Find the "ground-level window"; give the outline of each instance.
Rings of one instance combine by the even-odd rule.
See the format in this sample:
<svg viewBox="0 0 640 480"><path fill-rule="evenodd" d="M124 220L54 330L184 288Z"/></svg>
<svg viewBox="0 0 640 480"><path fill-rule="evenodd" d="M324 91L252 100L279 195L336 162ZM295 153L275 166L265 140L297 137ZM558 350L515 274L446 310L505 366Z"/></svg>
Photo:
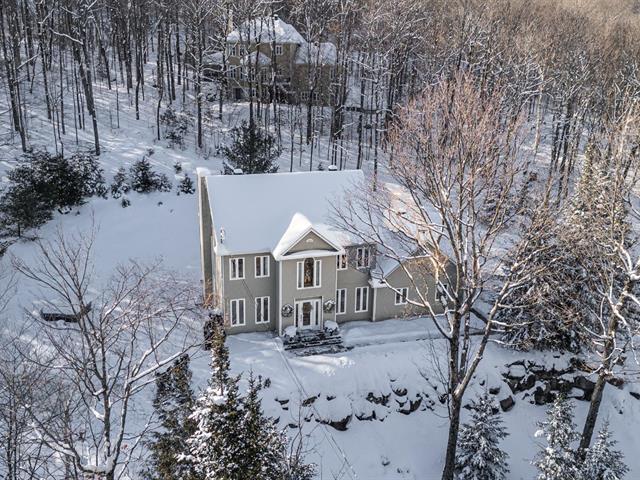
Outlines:
<svg viewBox="0 0 640 480"><path fill-rule="evenodd" d="M342 314L346 313L346 296L347 292L346 289L338 289L336 292L336 314Z"/></svg>
<svg viewBox="0 0 640 480"><path fill-rule="evenodd" d="M257 297L255 300L255 316L257 324L264 323L268 323L270 320L270 314L269 316L270 308L270 297L266 296L262 297Z"/></svg>
<svg viewBox="0 0 640 480"><path fill-rule="evenodd" d="M395 293L395 305L403 305L407 304L408 288L399 288Z"/></svg>
<svg viewBox="0 0 640 480"><path fill-rule="evenodd" d="M355 294L355 312L363 312L368 310L369 287L357 287Z"/></svg>
<svg viewBox="0 0 640 480"><path fill-rule="evenodd" d="M238 326L245 325L245 299L244 298L240 299L234 299L230 300L230 322L231 326Z"/></svg>
<svg viewBox="0 0 640 480"><path fill-rule="evenodd" d="M342 254L337 256L337 270L343 270L347 269L347 256L346 254Z"/></svg>
<svg viewBox="0 0 640 480"><path fill-rule="evenodd" d="M370 264L370 251L369 247L358 247L356 253L356 264L358 268L368 268Z"/></svg>
<svg viewBox="0 0 640 480"><path fill-rule="evenodd" d="M321 262L312 258L306 258L305 260L297 263L297 289L321 287Z"/></svg>
<svg viewBox="0 0 640 480"><path fill-rule="evenodd" d="M244 258L242 257L230 258L230 280L239 280L245 278L244 271L245 271L244 266Z"/></svg>
<svg viewBox="0 0 640 480"><path fill-rule="evenodd" d="M255 259L255 277L260 278L269 277L270 273L269 263L269 256L256 256Z"/></svg>

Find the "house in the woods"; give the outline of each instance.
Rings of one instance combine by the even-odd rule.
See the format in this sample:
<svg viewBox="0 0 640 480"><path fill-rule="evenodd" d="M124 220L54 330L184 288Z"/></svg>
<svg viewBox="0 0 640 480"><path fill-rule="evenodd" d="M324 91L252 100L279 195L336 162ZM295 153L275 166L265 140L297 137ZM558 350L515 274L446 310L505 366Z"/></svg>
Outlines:
<svg viewBox="0 0 640 480"><path fill-rule="evenodd" d="M254 19L240 24L226 36L226 52L217 52L207 58L206 71L218 71L220 75L226 75L228 82L227 95L236 100L245 99L250 97L268 100L274 95L281 101L299 103L328 104L331 98L332 80L335 75L337 53L335 45L331 43L310 43L295 28L278 17L274 16Z"/></svg>
<svg viewBox="0 0 640 480"><path fill-rule="evenodd" d="M322 329L327 320L339 323L355 320L379 320L426 313L411 304L411 299L416 297L415 285L423 285L420 291L436 298L437 294L433 277L425 273L424 256L408 255L403 264L381 254L377 245L363 242L355 236L335 226L336 207L355 188L362 188L364 180L363 171L324 171L246 175L211 175L205 170L199 170L198 178L201 254L205 303L222 309L229 332L275 331L282 335L287 327L294 326L300 329Z"/></svg>

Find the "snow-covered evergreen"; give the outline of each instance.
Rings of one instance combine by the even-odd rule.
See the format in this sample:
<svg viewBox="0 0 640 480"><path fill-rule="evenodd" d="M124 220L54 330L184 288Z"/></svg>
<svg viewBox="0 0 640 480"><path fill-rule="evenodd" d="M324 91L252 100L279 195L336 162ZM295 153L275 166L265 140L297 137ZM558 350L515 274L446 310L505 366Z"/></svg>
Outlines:
<svg viewBox="0 0 640 480"><path fill-rule="evenodd" d="M628 471L628 468L624 462L624 457L622 453L614 448L617 442L611 438L611 434L609 428L609 424L605 423L600 431L596 440L592 446L588 449L585 459L581 467L581 472L583 480L619 480L623 479Z"/></svg>
<svg viewBox="0 0 640 480"><path fill-rule="evenodd" d="M500 480L505 479L508 472L507 460L508 456L499 446L500 441L507 437L508 433L503 425L499 410L486 391L479 399L471 403L471 418L467 423L463 424L459 435L457 457L457 475L459 480Z"/></svg>
<svg viewBox="0 0 640 480"><path fill-rule="evenodd" d="M542 446L533 463L538 470L537 480L563 480L579 478L580 472L575 451L572 449L572 445L578 438L573 421L573 405L563 396L559 396L547 413L547 420L539 423L541 429L536 433L536 437L543 437L547 444Z"/></svg>

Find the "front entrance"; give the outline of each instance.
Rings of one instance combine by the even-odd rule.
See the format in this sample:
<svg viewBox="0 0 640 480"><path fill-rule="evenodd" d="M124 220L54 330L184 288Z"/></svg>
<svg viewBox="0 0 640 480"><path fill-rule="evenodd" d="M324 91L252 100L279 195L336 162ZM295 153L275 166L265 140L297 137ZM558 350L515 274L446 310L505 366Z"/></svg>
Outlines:
<svg viewBox="0 0 640 480"><path fill-rule="evenodd" d="M308 299L310 300L295 301L295 327L301 329L312 329L320 327L322 311L321 308L321 299Z"/></svg>

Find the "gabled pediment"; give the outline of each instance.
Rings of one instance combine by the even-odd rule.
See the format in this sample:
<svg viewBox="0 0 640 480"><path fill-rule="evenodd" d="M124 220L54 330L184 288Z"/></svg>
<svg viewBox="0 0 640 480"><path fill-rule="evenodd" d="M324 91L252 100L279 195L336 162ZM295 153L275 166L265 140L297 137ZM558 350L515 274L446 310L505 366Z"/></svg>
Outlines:
<svg viewBox="0 0 640 480"><path fill-rule="evenodd" d="M337 253L343 251L342 247L332 238L330 232L326 231L320 226L313 225L304 215L296 212L287 228L272 253L277 260L292 255L307 251L322 252L333 252Z"/></svg>

